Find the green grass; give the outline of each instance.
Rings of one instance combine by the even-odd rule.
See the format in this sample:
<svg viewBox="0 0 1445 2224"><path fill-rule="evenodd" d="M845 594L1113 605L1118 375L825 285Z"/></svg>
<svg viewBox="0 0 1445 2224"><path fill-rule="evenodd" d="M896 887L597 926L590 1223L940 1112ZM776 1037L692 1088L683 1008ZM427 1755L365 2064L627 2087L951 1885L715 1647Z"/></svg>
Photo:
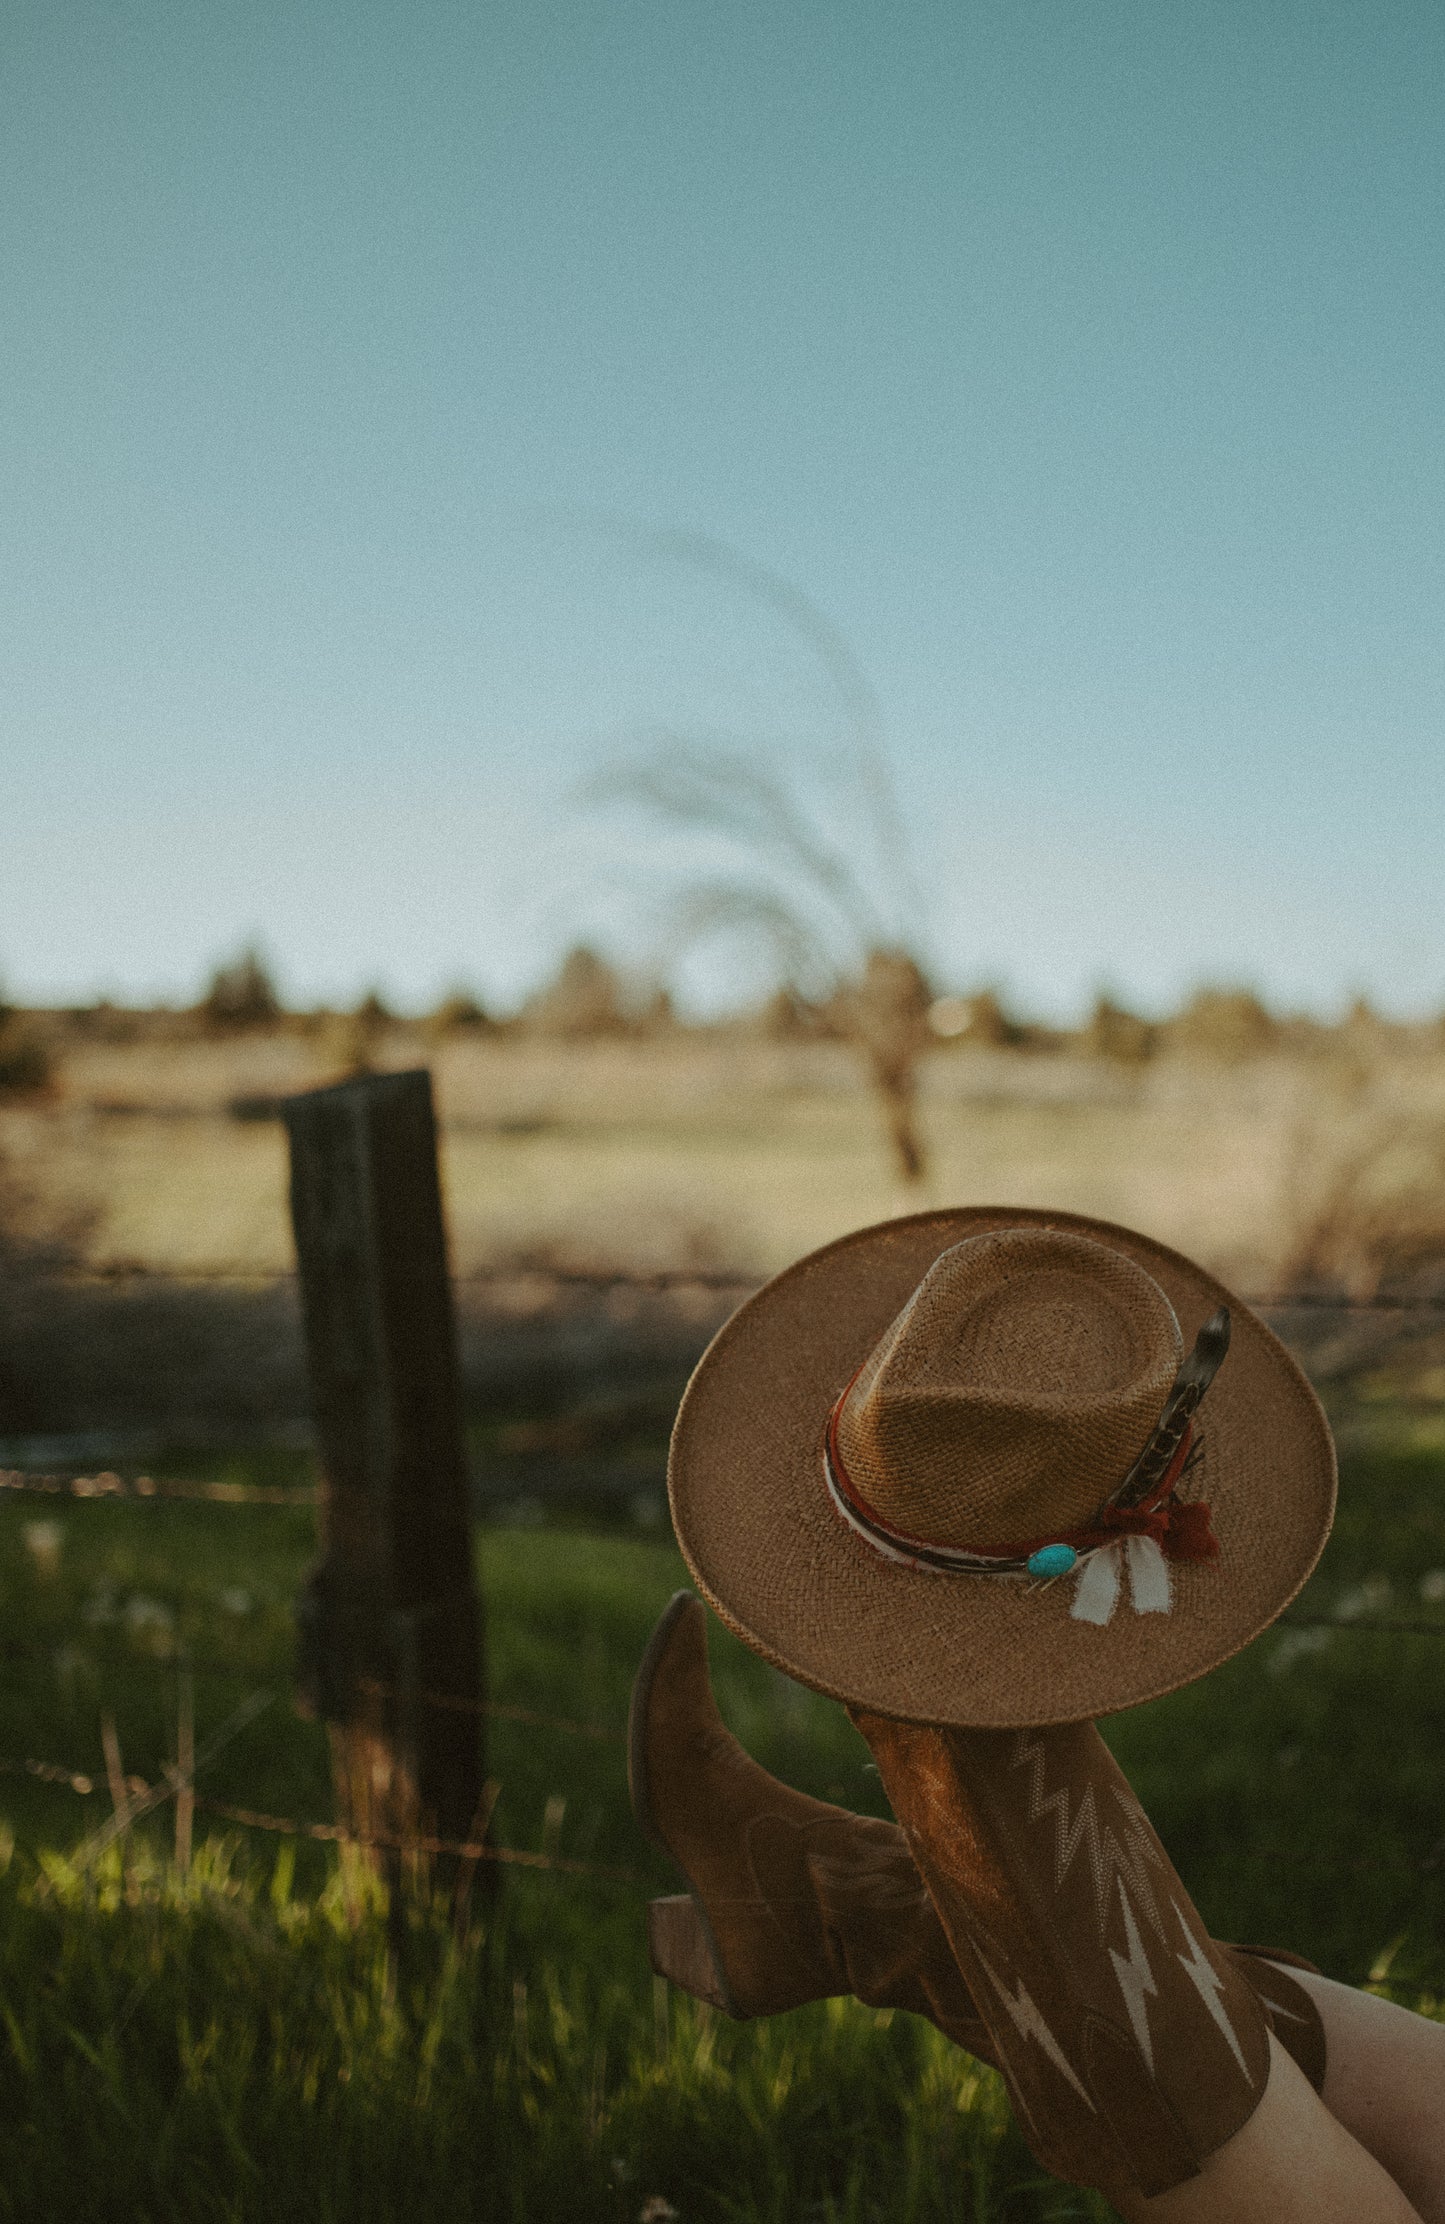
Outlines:
<svg viewBox="0 0 1445 2224"><path fill-rule="evenodd" d="M400 1956L388 1957L385 1914L368 1876L329 1846L198 1824L200 1846L188 1877L175 1869L167 1810L96 1861L76 1860L77 1846L107 1816L100 1720L113 1713L127 1769L153 1780L175 1748L177 1644L196 1655L198 1735L203 1741L255 1689L276 1698L208 1767L200 1789L214 1798L307 1818L331 1813L325 1735L289 1708L290 1604L314 1542L306 1512L180 1504L5 1500L0 1511L0 1762L53 1761L95 1780L88 1798L18 1772L0 1776L0 2218L381 2219L431 2207L455 2219L785 2219L1038 2219L1106 2213L1040 2176L1009 2125L997 2082L922 2023L839 2001L737 2027L655 1983L643 1947L643 1901L676 1880L636 1833L626 1805L622 1744L499 1719L488 1730L501 1842L638 1871L637 1884L514 1871L460 1948L440 1912L416 1911ZM1445 1463L1438 1444L1396 1436L1350 1456L1336 1537L1299 1613L1387 1615L1439 1623L1439 1636L1381 1637L1352 1629L1274 1632L1203 1684L1115 1722L1110 1736L1216 1934L1290 1945L1354 1982L1377 1969L1413 1997L1445 1998L1445 1753L1445 1606L1421 1580L1445 1565ZM479 1537L495 1699L620 1733L632 1670L656 1612L684 1576L671 1545L546 1526ZM845 1716L714 1633L714 1667L724 1712L756 1754L794 1784L878 1812L879 1784Z"/></svg>

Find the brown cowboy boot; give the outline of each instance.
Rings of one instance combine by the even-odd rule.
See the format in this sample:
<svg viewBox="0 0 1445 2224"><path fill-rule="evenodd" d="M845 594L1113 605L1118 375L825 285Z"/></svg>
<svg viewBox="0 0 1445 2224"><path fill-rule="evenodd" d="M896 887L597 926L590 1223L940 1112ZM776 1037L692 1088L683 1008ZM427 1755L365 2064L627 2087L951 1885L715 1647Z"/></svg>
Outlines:
<svg viewBox="0 0 1445 2224"><path fill-rule="evenodd" d="M1004 1732L923 1727L850 1710L878 1762L883 1782L994 2045L1020 2123L1037 2158L1058 2176L1111 2193L1125 2185L1156 2195L1187 2179L1248 2120L1263 2095L1269 2072L1269 2019L1245 1967L1214 1944L1126 1781L1092 1723Z"/></svg>
<svg viewBox="0 0 1445 2224"><path fill-rule="evenodd" d="M753 1761L721 1722L708 1681L705 1612L695 1596L678 1592L656 1627L635 1681L630 1722L629 1780L638 1823L681 1867L693 1891L649 1904L649 1948L654 1969L688 1992L738 2018L773 2013L822 1997L851 1994L868 2003L922 2014L969 2052L998 2068L1001 2060L959 1968L901 1828L793 1792ZM1310 1996L1256 1948L1231 1948L1285 2045L1318 2088L1324 2073L1324 2032Z"/></svg>
<svg viewBox="0 0 1445 2224"><path fill-rule="evenodd" d="M991 2060L990 2044L901 1831L894 1825L853 1814L783 1786L746 1753L717 1713L708 1678L705 1610L693 1593L677 1593L656 1627L635 1680L629 1729L629 1785L638 1824L684 1869L692 1894L654 1900L649 1907L649 1946L655 1970L738 2019L779 2012L819 1998L851 1994L872 2005L903 2008L926 2016L969 2051Z"/></svg>

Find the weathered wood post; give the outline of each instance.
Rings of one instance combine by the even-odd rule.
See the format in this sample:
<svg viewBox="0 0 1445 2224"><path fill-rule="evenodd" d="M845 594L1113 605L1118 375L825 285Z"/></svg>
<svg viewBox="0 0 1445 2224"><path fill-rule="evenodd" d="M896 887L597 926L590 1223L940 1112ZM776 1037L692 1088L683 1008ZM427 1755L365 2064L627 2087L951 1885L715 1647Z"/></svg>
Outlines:
<svg viewBox="0 0 1445 2224"><path fill-rule="evenodd" d="M339 1819L362 1834L468 1840L482 1796L481 1607L475 1580L454 1317L447 1264L430 1075L420 1071L364 1076L288 1099L283 1108L291 1154L291 1204L321 1478L321 1556L301 1600L300 1695L329 1725ZM394 1857L382 1864L395 1883L401 1867Z"/></svg>

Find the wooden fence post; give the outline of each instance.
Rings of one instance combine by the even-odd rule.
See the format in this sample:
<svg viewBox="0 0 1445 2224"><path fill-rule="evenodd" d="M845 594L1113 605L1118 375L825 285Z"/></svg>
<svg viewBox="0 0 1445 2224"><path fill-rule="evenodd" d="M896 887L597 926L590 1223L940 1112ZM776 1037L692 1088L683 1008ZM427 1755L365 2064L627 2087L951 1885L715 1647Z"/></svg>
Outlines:
<svg viewBox="0 0 1445 2224"><path fill-rule="evenodd" d="M321 1556L301 1600L300 1695L330 1728L339 1820L362 1834L466 1840L483 1808L481 1606L475 1579L454 1317L446 1254L430 1075L421 1070L361 1077L291 1098L282 1107L290 1138L292 1211L321 1480ZM402 1866L394 1856L380 1864L396 1883Z"/></svg>

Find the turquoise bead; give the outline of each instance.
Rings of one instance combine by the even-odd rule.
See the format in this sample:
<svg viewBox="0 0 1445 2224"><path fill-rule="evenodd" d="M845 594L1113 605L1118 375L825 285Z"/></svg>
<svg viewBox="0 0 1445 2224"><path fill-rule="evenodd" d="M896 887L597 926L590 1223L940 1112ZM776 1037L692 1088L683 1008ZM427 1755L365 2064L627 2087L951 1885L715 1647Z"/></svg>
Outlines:
<svg viewBox="0 0 1445 2224"><path fill-rule="evenodd" d="M1078 1555L1072 1546L1060 1543L1042 1547L1031 1554L1027 1562L1028 1573L1037 1577L1048 1578L1068 1574L1077 1564Z"/></svg>

